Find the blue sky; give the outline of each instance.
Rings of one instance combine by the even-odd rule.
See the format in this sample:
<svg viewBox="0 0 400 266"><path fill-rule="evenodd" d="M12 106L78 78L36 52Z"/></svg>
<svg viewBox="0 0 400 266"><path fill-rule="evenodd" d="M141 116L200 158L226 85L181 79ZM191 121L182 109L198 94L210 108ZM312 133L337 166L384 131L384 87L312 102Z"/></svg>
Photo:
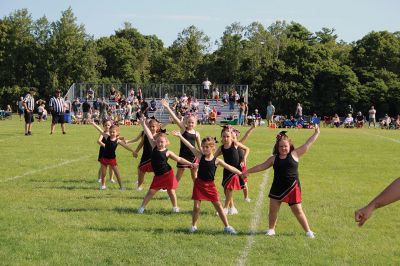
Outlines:
<svg viewBox="0 0 400 266"><path fill-rule="evenodd" d="M74 0L70 1L58 0L14 0L10 1L0 0L0 16L4 17L18 9L27 8L35 20L44 15L52 22L59 19L62 11L71 6L79 24L84 24L87 32L96 38L113 34L116 29L122 28L125 21L129 22L143 34L148 35L156 34L168 47L177 37L178 33L188 26L193 25L202 30L210 37L213 42L221 37L225 27L234 22L239 22L245 26L256 20L266 26L278 20L294 21L300 23L313 32L318 31L323 27L334 28L339 38L347 42L357 41L370 31L387 30L391 32L400 31L400 0L338 0L334 1L312 0L207 0L117 0L112 1L98 0Z"/></svg>

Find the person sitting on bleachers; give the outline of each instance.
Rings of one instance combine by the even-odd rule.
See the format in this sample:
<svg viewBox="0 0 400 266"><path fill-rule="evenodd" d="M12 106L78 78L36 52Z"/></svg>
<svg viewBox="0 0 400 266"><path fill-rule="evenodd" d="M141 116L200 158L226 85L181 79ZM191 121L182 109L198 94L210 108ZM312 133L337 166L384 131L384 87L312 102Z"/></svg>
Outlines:
<svg viewBox="0 0 400 266"><path fill-rule="evenodd" d="M254 125L259 126L260 126L261 120L261 118L262 120L261 115L258 111L258 109L255 109L254 111L255 113L253 114L254 118Z"/></svg>
<svg viewBox="0 0 400 266"><path fill-rule="evenodd" d="M380 125L381 123L381 128L384 129L384 128L389 129L389 126L391 122L391 118L387 115L389 114L385 114L385 117L381 120Z"/></svg>
<svg viewBox="0 0 400 266"><path fill-rule="evenodd" d="M208 120L212 125L216 123L217 113L216 108L215 110L215 106L211 111L212 112L209 112Z"/></svg>
<svg viewBox="0 0 400 266"><path fill-rule="evenodd" d="M294 120L293 116L290 116L290 118L285 117L285 119L283 123L283 127L286 128L291 128L295 126L294 121Z"/></svg>
<svg viewBox="0 0 400 266"><path fill-rule="evenodd" d="M303 128L304 126L305 121L304 120L301 115L297 120L296 123L296 127L299 128Z"/></svg>
<svg viewBox="0 0 400 266"><path fill-rule="evenodd" d="M346 128L353 128L354 119L353 118L351 114L349 113L345 119L343 123L345 129Z"/></svg>
<svg viewBox="0 0 400 266"><path fill-rule="evenodd" d="M335 114L332 118L332 125L337 128L340 127L340 118L336 112Z"/></svg>
<svg viewBox="0 0 400 266"><path fill-rule="evenodd" d="M357 128L361 128L364 126L365 120L364 122L364 117L361 112L360 110L357 114L356 119L356 126Z"/></svg>
<svg viewBox="0 0 400 266"><path fill-rule="evenodd" d="M395 129L400 129L400 115L397 115L397 119L395 121Z"/></svg>
<svg viewBox="0 0 400 266"><path fill-rule="evenodd" d="M155 112L157 110L156 106L157 104L155 99L153 98L150 103L149 113L150 112Z"/></svg>

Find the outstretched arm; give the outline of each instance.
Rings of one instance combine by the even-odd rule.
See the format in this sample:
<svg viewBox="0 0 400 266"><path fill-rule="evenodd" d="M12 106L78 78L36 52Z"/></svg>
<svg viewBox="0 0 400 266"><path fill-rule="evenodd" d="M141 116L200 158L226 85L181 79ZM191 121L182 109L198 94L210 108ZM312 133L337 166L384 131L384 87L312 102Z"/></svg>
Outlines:
<svg viewBox="0 0 400 266"><path fill-rule="evenodd" d="M372 214L375 209L380 208L396 201L400 200L400 177L394 181L387 187L374 199L366 206L362 208L355 212L355 220L358 224L361 227Z"/></svg>
<svg viewBox="0 0 400 266"><path fill-rule="evenodd" d="M139 135L136 137L130 140L126 141L126 144L134 143L140 140L141 138L142 140L142 135L140 132Z"/></svg>
<svg viewBox="0 0 400 266"><path fill-rule="evenodd" d="M155 141L152 134L145 121L145 118L142 116L140 119L140 124L141 124L146 135L148 139L150 144L151 144L151 145L153 149L156 145Z"/></svg>
<svg viewBox="0 0 400 266"><path fill-rule="evenodd" d="M240 142L244 144L244 143L255 128L255 123L253 123L249 129L248 129L244 135L239 141Z"/></svg>
<svg viewBox="0 0 400 266"><path fill-rule="evenodd" d="M161 103L166 110L167 110L174 121L180 128L182 131L185 130L185 127L181 120L176 116L174 112L170 107L168 101L162 98Z"/></svg>
<svg viewBox="0 0 400 266"><path fill-rule="evenodd" d="M251 173L254 173L259 172L265 170L269 168L273 165L275 158L275 156L271 156L264 162L249 169L244 173L242 174L245 176Z"/></svg>
<svg viewBox="0 0 400 266"><path fill-rule="evenodd" d="M318 125L315 125L315 130L313 135L307 140L305 144L304 144L298 148L293 151L297 154L297 157L299 157L303 155L304 153L308 151L308 150L311 146L316 140L318 137L320 133L320 130Z"/></svg>
<svg viewBox="0 0 400 266"><path fill-rule="evenodd" d="M134 150L131 148L126 144L125 143L124 141L118 140L118 144L125 148L127 150L131 152L132 152L133 156L134 154Z"/></svg>
<svg viewBox="0 0 400 266"><path fill-rule="evenodd" d="M193 168L197 167L197 164L192 163L185 159L176 155L176 154L171 151L168 151L167 153L167 157L172 159L181 164L192 166L190 167Z"/></svg>
<svg viewBox="0 0 400 266"><path fill-rule="evenodd" d="M219 165L220 165L229 171L236 174L241 175L242 173L241 171L234 167L228 164L222 160L218 159L216 159L216 164Z"/></svg>
<svg viewBox="0 0 400 266"><path fill-rule="evenodd" d="M108 134L104 133L103 129L100 128L95 122L91 122L91 123L95 128L96 129L100 132L100 134L106 138L110 137L109 136Z"/></svg>
<svg viewBox="0 0 400 266"><path fill-rule="evenodd" d="M191 151L197 158L201 158L202 154L200 150L196 149L190 142L183 137L179 131L172 131L172 135L173 135L179 138Z"/></svg>

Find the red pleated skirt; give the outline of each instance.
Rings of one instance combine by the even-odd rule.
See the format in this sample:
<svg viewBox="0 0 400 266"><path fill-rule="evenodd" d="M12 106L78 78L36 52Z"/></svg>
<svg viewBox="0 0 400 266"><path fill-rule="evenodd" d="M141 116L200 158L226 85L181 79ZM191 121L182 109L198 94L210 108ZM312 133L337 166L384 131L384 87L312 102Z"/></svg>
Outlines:
<svg viewBox="0 0 400 266"><path fill-rule="evenodd" d="M301 190L300 189L297 182L296 183L294 187L282 200L282 202L285 202L289 204L289 206L296 204L298 204L302 202Z"/></svg>
<svg viewBox="0 0 400 266"><path fill-rule="evenodd" d="M242 188L241 184L240 183L239 176L237 174L233 174L235 175L230 176L229 181L228 179L225 183L224 181L224 189L241 190Z"/></svg>
<svg viewBox="0 0 400 266"><path fill-rule="evenodd" d="M242 164L244 165L241 165L241 169L242 173L246 172L247 170L247 169L246 165ZM248 179L247 175L244 179L243 177L244 182L246 182L247 184L248 180Z"/></svg>
<svg viewBox="0 0 400 266"><path fill-rule="evenodd" d="M219 197L217 189L214 181L206 181L202 180L198 177L195 181L193 189L192 198L194 200L206 201L217 202L219 201Z"/></svg>
<svg viewBox="0 0 400 266"><path fill-rule="evenodd" d="M153 180L151 184L150 189L156 189L154 190L165 189L169 190L171 189L175 189L178 187L178 183L176 178L172 169L162 175L158 176L154 176Z"/></svg>
<svg viewBox="0 0 400 266"><path fill-rule="evenodd" d="M105 166L109 165L112 166L116 166L117 164L116 158L112 159L103 158L99 158L101 159L99 160L102 165L107 165Z"/></svg>
<svg viewBox="0 0 400 266"><path fill-rule="evenodd" d="M147 161L149 162L144 163L141 165L139 165L139 169L140 171L145 173L148 172L154 172L151 164L151 161Z"/></svg>

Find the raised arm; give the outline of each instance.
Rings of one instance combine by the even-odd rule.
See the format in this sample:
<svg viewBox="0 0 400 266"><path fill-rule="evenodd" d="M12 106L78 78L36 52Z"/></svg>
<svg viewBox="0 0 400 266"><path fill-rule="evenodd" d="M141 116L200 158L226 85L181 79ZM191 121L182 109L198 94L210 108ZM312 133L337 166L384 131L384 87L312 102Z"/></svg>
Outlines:
<svg viewBox="0 0 400 266"><path fill-rule="evenodd" d="M242 172L236 168L228 164L222 160L218 159L216 159L216 163L217 165L221 165L224 168L233 173L240 175L242 174Z"/></svg>
<svg viewBox="0 0 400 266"><path fill-rule="evenodd" d="M167 110L174 121L180 128L182 131L185 130L185 127L182 121L176 116L174 112L170 107L168 101L164 99L162 99L161 102L162 106Z"/></svg>
<svg viewBox="0 0 400 266"><path fill-rule="evenodd" d="M140 119L140 124L141 124L146 135L148 139L150 144L151 144L151 145L153 149L156 145L155 141L152 134L145 121L145 119L146 118L142 117Z"/></svg>
<svg viewBox="0 0 400 266"><path fill-rule="evenodd" d="M245 176L251 173L256 173L265 170L269 168L273 165L275 158L275 156L271 156L264 162L249 169L244 173L242 174L245 175Z"/></svg>
<svg viewBox="0 0 400 266"><path fill-rule="evenodd" d="M318 137L320 133L320 130L318 125L315 125L315 127L314 134L307 140L305 144L304 144L298 148L294 150L295 154L297 154L297 157L299 157L301 156L309 150L309 149L316 140Z"/></svg>
<svg viewBox="0 0 400 266"><path fill-rule="evenodd" d="M178 137L191 151L197 158L201 158L202 154L200 150L196 149L189 141L185 139L179 131L172 131L172 135Z"/></svg>
<svg viewBox="0 0 400 266"><path fill-rule="evenodd" d="M374 210L380 208L396 201L400 200L400 177L395 180L388 186L374 199L366 206L362 208L355 212L355 220L358 224L361 227L372 214Z"/></svg>
<svg viewBox="0 0 400 266"><path fill-rule="evenodd" d="M248 129L244 135L239 141L240 142L244 144L244 143L247 139L254 129L255 127L255 123L253 123L249 129Z"/></svg>
<svg viewBox="0 0 400 266"><path fill-rule="evenodd" d="M199 132L196 131L196 142L198 150L201 150L201 141Z"/></svg>
<svg viewBox="0 0 400 266"><path fill-rule="evenodd" d="M192 166L190 167L193 168L197 166L197 164L192 163L185 159L176 155L176 154L171 151L168 151L167 153L167 157L172 159L181 164Z"/></svg>
<svg viewBox="0 0 400 266"><path fill-rule="evenodd" d="M104 137L104 132L102 128L101 130L101 126L100 128L95 122L91 122L91 123L95 129L99 131L101 135L102 134Z"/></svg>

